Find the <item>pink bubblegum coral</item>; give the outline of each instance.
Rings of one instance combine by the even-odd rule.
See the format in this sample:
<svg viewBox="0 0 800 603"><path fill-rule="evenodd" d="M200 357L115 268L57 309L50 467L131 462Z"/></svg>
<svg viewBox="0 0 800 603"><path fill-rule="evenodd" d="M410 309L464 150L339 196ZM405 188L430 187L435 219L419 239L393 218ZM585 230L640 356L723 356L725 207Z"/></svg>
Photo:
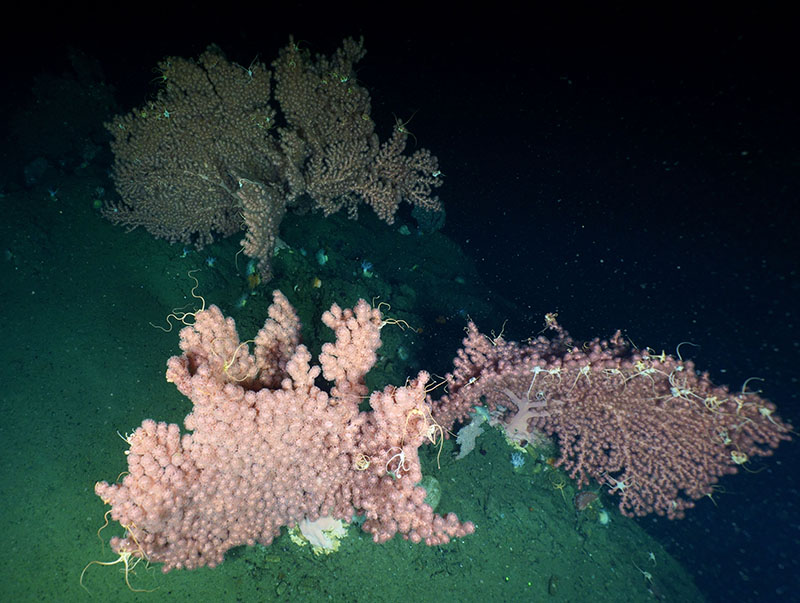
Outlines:
<svg viewBox="0 0 800 603"><path fill-rule="evenodd" d="M362 300L351 310L334 305L322 320L336 332L336 343L324 346L318 367L310 365L311 353L298 343L299 323L290 303L277 291L266 322L254 341L254 353L250 353L247 342L240 342L233 319L224 317L215 305L194 314L195 323L181 330L181 356L169 358L167 376L195 405L184 424L191 433L181 435L179 426L147 420L128 437L128 473L120 484L96 483L95 492L112 507L112 517L127 529L125 537L111 540L114 550L164 563L163 570L218 565L228 549L241 544L270 544L282 526L329 516L349 521L355 511L367 514L363 528L381 543L399 532L413 541L439 544L474 531L471 523L460 523L453 514L440 518L424 501L426 491L415 485L422 477L416 448L436 437L425 390L429 376L423 372L406 386L373 393L369 400L373 412L359 412L358 405L366 390L364 376L374 362L383 323L379 312ZM334 382L330 395L314 385L320 373Z"/></svg>
<svg viewBox="0 0 800 603"><path fill-rule="evenodd" d="M608 341L596 340L577 346L550 314L547 325L557 333L555 339L538 338L524 345L482 335L471 322L462 349L457 353L454 372L447 376L448 394L434 404L434 417L444 428L466 418L471 407L484 401L492 409L502 409L502 421L511 440L530 440L535 429L557 435L561 453L556 465L563 465L581 486L593 478L620 495L619 508L624 514L641 516L652 512L678 519L698 499L713 492L713 485L721 475L733 473L753 456L769 456L782 440L788 440L791 427L774 414L776 406L750 391L735 393L712 384L707 373L697 373L692 362L651 351L631 350L618 333Z"/></svg>

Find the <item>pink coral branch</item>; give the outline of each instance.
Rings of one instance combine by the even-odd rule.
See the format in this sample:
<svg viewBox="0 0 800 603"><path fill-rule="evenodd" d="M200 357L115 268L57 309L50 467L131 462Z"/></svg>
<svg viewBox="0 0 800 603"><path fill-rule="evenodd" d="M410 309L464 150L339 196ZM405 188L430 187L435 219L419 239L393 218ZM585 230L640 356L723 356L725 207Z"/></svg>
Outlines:
<svg viewBox="0 0 800 603"><path fill-rule="evenodd" d="M577 346L551 316L548 326L556 332L554 340L539 337L526 345L482 336L472 322L448 378L448 394L434 404L434 417L445 429L466 418L471 407L484 401L492 409L503 409L503 422L510 438L531 440L538 430L558 437L561 457L557 460L581 486L592 479L609 487L608 492L619 496L619 508L625 515L645 515L652 512L678 519L702 496L711 495L713 485L721 475L736 473L739 466L755 456L768 456L781 441L790 439L791 426L776 416L775 405L752 392L736 392L714 385L707 374L697 372L692 362L653 352L630 349L618 333L609 340L595 340Z"/></svg>

